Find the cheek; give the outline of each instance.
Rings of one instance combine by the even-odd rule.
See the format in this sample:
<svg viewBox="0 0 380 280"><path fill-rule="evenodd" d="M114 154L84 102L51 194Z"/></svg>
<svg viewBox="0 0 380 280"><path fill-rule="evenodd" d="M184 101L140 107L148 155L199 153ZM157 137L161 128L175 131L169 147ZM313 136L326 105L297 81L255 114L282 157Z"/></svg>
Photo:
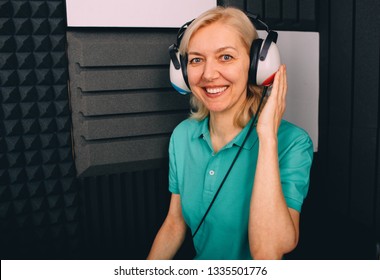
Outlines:
<svg viewBox="0 0 380 280"><path fill-rule="evenodd" d="M224 72L224 78L230 82L236 84L247 84L248 78L248 71L245 70L245 68L241 68L241 67L239 68L229 69L229 70Z"/></svg>
<svg viewBox="0 0 380 280"><path fill-rule="evenodd" d="M188 80L190 85L195 85L201 78L202 73L201 69L198 69L201 67L187 67L187 72Z"/></svg>

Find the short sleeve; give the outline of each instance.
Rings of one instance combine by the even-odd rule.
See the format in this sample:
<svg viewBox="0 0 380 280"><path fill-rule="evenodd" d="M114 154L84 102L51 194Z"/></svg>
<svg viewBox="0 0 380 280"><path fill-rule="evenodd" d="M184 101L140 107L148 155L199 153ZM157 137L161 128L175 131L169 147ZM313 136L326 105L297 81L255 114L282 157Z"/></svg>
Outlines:
<svg viewBox="0 0 380 280"><path fill-rule="evenodd" d="M283 192L288 207L301 212L303 202L308 192L310 177L310 171L313 158L313 145L309 136L306 133L301 135L294 140L290 146L279 159L280 170L280 174Z"/></svg>
<svg viewBox="0 0 380 280"><path fill-rule="evenodd" d="M172 135L170 139L169 148L169 191L175 194L179 194L178 179L177 174L177 170L175 154L174 139L174 135Z"/></svg>

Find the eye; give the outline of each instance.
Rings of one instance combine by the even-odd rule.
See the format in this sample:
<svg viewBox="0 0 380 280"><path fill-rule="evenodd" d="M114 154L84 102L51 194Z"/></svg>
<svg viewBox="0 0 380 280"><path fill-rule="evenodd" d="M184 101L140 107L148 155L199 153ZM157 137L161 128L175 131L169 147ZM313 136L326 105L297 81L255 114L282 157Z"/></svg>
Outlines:
<svg viewBox="0 0 380 280"><path fill-rule="evenodd" d="M195 57L189 60L189 64L196 64L201 62L202 60L202 59L198 57Z"/></svg>
<svg viewBox="0 0 380 280"><path fill-rule="evenodd" d="M224 61L229 61L233 59L233 57L232 56L228 54L225 54L221 56L221 60Z"/></svg>

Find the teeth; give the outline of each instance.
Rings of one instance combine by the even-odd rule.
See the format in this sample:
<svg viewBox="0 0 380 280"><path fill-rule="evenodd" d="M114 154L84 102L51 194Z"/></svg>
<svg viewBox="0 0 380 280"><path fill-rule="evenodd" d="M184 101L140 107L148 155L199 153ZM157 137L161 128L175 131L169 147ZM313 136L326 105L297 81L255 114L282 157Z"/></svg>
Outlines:
<svg viewBox="0 0 380 280"><path fill-rule="evenodd" d="M209 93L214 94L219 93L225 90L227 87L225 86L226 87L214 88L206 88L206 91Z"/></svg>

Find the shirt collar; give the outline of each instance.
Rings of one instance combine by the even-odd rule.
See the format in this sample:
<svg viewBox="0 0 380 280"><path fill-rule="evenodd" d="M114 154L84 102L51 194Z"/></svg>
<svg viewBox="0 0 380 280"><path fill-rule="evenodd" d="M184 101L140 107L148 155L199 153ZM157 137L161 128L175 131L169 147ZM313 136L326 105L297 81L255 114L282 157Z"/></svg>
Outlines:
<svg viewBox="0 0 380 280"><path fill-rule="evenodd" d="M195 130L193 136L193 138L201 138L205 136L210 134L209 131L209 127L208 125L209 121L209 117L206 117L206 118L200 121L199 122L199 126Z"/></svg>
<svg viewBox="0 0 380 280"><path fill-rule="evenodd" d="M193 138L208 139L210 139L209 125L209 117L206 117L206 118L200 121L198 128L194 131ZM248 132L253 119L251 117L251 119L239 134L229 143L224 147L227 148L231 147L235 145L239 147L242 145L245 138ZM255 128L253 128L253 130L250 135L250 136L245 143L243 147L244 149L249 150L253 147L258 140L257 133Z"/></svg>

